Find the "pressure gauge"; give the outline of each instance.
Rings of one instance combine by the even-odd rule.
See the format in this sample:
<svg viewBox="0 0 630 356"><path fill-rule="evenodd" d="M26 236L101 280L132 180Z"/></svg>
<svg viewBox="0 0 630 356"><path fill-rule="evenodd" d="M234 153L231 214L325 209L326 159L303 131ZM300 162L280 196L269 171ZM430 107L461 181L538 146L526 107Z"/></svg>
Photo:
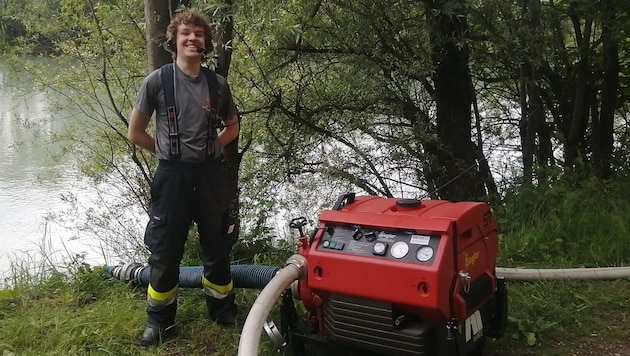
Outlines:
<svg viewBox="0 0 630 356"><path fill-rule="evenodd" d="M409 251L409 246L406 242L400 241L398 241L392 245L390 250L391 256L397 259L400 259L406 256Z"/></svg>
<svg viewBox="0 0 630 356"><path fill-rule="evenodd" d="M373 254L379 256L383 256L386 254L387 250L387 244L382 242L377 242L373 247Z"/></svg>
<svg viewBox="0 0 630 356"><path fill-rule="evenodd" d="M416 254L416 258L421 262L425 262L429 260L433 257L434 253L433 247L429 246L422 246L417 250Z"/></svg>

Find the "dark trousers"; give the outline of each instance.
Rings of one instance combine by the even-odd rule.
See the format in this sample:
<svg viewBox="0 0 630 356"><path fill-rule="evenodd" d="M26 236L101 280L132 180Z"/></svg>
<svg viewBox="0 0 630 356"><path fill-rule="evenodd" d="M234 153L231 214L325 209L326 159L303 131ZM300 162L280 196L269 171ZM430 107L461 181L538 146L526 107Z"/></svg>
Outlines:
<svg viewBox="0 0 630 356"><path fill-rule="evenodd" d="M179 284L179 266L182 258L189 229L193 221L197 222L201 248L204 256L204 278L217 285L227 285L231 283L230 262L230 253L236 237L232 231L226 231L230 219L229 208L234 196L229 184L224 164L219 160L211 160L207 162L195 164L177 161L160 161L151 185L152 205L150 211L150 220L146 229L144 240L151 254L148 261L151 268L149 288L159 293L167 293L174 290ZM149 326L166 327L174 324L177 305L176 299L164 305L148 305L147 310Z"/></svg>

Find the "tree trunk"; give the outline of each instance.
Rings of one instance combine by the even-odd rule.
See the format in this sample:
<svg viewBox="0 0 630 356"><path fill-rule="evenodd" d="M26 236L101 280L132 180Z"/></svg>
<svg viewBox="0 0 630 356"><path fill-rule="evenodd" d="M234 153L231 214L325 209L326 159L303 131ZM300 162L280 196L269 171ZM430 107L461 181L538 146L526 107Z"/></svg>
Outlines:
<svg viewBox="0 0 630 356"><path fill-rule="evenodd" d="M577 71L574 83L575 89L572 112L570 119L568 135L565 145L565 168L574 169L578 159L583 158L584 154L583 150L587 125L589 116L589 112L590 72L589 50L592 26L592 20L589 19L585 21L585 27L582 33L579 19L576 15L572 15L571 20L573 21L577 44L580 52L580 59L576 69Z"/></svg>
<svg viewBox="0 0 630 356"><path fill-rule="evenodd" d="M615 12L616 14L614 3L610 3L604 10L605 14L602 27L603 59L603 81L601 95L601 106L597 122L593 122L593 164L598 177L606 179L610 177L611 171L611 161L613 150L613 130L614 116L617 100L617 91L619 79L619 50L618 41L611 26L614 22Z"/></svg>
<svg viewBox="0 0 630 356"><path fill-rule="evenodd" d="M216 26L214 39L215 45L215 53L217 57L217 67L215 71L226 78L228 78L232 54L232 47L234 24L234 17L232 12L233 0L224 0L222 10L216 15L223 20ZM224 152L226 157L227 171L233 191L236 192L232 205L232 211L233 217L237 224L237 228L240 233L240 223L238 218L240 207L239 169L243 153L239 151L239 135L234 140L224 147ZM240 125L240 114L238 118Z"/></svg>
<svg viewBox="0 0 630 356"><path fill-rule="evenodd" d="M218 65L215 71L227 78L228 76L231 62L234 21L232 14L226 13L221 14L222 20L215 29L215 34L214 39L215 45L215 52L218 59ZM232 11L233 0L225 0L224 4L228 6L228 11Z"/></svg>
<svg viewBox="0 0 630 356"><path fill-rule="evenodd" d="M442 169L433 170L432 174L437 182L438 194L441 198L454 201L471 200L485 200L486 194L483 179L480 175L471 133L472 124L471 113L472 96L471 89L471 81L468 65L468 50L462 38L467 29L465 14L465 2L461 0L455 1L441 1L427 1L430 8L428 14L431 30L432 55L435 67L433 78L435 89L436 115L438 143L435 147L438 166Z"/></svg>
<svg viewBox="0 0 630 356"><path fill-rule="evenodd" d="M521 44L524 49L523 62L521 66L521 96L522 116L520 124L521 145L523 161L523 184L528 185L533 183L534 177L534 166L546 167L550 164L551 158L549 127L546 122L540 87L540 83L542 76L540 64L542 60L542 50L540 44L542 27L540 14L541 10L540 0L524 0L522 5L524 20L521 29Z"/></svg>
<svg viewBox="0 0 630 356"><path fill-rule="evenodd" d="M520 81L519 85L520 91L520 101L521 117L519 121L519 133L521 145L521 151L523 166L523 174L522 181L524 185L531 185L533 174L533 158L534 154L533 150L534 142L534 133L533 133L529 123L531 122L530 111L528 104L528 90L531 86L527 83L531 82L531 66L529 62L524 59L527 62L520 64Z"/></svg>
<svg viewBox="0 0 630 356"><path fill-rule="evenodd" d="M148 63L149 72L155 70L163 65L172 61L171 54L162 47L165 40L165 32L170 20L170 16L172 12L170 7L171 1L155 0L144 0L146 24L146 36Z"/></svg>
<svg viewBox="0 0 630 356"><path fill-rule="evenodd" d="M215 50L218 58L216 72L228 78L232 54L233 28L234 30L233 16L227 13L220 16L223 20L217 26L214 40L216 45ZM226 158L230 164L231 169L228 169L228 172L233 179L232 181L237 185L238 179L238 170L243 154L238 152L239 140L238 135L237 138L225 147ZM231 12L232 0L227 0L223 4L229 5L227 10Z"/></svg>

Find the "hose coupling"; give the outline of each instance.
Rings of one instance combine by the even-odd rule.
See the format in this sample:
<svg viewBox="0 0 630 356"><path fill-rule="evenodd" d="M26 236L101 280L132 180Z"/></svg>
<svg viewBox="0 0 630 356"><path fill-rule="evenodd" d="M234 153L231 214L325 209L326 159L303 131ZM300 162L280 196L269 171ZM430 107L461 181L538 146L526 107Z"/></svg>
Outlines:
<svg viewBox="0 0 630 356"><path fill-rule="evenodd" d="M286 262L285 267L290 265L296 268L298 272L298 279L300 280L305 278L307 274L307 261L305 257L299 254L294 254L288 258Z"/></svg>
<svg viewBox="0 0 630 356"><path fill-rule="evenodd" d="M137 281L140 272L143 267L143 265L139 263L127 263L122 266L116 267L112 273L113 276L121 281L126 283L132 281Z"/></svg>

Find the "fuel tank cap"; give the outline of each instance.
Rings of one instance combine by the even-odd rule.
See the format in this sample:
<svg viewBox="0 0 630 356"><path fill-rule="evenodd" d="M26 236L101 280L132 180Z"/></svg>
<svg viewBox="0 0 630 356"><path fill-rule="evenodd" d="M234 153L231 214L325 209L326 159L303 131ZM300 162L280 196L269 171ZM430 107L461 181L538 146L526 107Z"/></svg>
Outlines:
<svg viewBox="0 0 630 356"><path fill-rule="evenodd" d="M412 208L420 206L421 202L421 200L417 199L413 199L409 198L411 199L400 199L396 201L396 205L402 207Z"/></svg>

